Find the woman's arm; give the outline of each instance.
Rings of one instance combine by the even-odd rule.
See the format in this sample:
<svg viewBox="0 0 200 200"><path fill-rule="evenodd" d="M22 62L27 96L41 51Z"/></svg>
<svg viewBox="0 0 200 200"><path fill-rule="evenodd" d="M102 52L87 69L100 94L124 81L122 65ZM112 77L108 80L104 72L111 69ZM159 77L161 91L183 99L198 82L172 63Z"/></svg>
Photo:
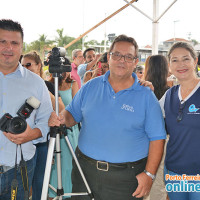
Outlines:
<svg viewBox="0 0 200 200"><path fill-rule="evenodd" d="M62 101L61 97L58 98L59 109L59 113L65 108L64 103ZM52 104L53 108L54 112L55 110L55 96L50 92L49 92Z"/></svg>
<svg viewBox="0 0 200 200"><path fill-rule="evenodd" d="M78 91L79 89L77 81L74 81L72 85L72 99Z"/></svg>

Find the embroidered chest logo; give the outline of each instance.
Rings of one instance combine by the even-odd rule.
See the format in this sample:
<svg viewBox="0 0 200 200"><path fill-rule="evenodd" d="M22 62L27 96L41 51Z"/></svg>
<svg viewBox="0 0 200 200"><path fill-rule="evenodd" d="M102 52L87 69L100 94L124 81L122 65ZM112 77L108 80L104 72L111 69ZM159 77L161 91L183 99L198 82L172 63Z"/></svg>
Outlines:
<svg viewBox="0 0 200 200"><path fill-rule="evenodd" d="M132 106L125 104L123 104L121 108L123 110L129 111L130 112L134 112L134 108Z"/></svg>
<svg viewBox="0 0 200 200"><path fill-rule="evenodd" d="M189 114L200 114L200 113L196 113L200 108L195 108L197 107L193 104L190 105L188 111L189 109Z"/></svg>

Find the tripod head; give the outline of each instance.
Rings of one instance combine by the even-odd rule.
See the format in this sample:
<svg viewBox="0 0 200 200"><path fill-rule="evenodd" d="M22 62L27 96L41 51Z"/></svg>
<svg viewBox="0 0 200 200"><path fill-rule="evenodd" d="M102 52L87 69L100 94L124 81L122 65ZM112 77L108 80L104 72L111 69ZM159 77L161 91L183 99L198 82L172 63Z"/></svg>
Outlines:
<svg viewBox="0 0 200 200"><path fill-rule="evenodd" d="M66 55L66 51L65 48L61 47L55 47L49 52L49 56L48 56L46 61L44 61L44 63L46 66L49 65L49 72L53 74L53 77L59 77L58 75L63 73L64 72L71 72L71 64L69 60L65 55Z"/></svg>
<svg viewBox="0 0 200 200"><path fill-rule="evenodd" d="M50 51L49 52L46 61L44 61L44 65L46 66L49 65L49 71L52 75L54 79L55 87L55 109L57 116L59 113L58 94L58 78L62 77L62 73L65 72L71 72L71 64L69 60L65 55L66 55L66 51L64 47L55 47Z"/></svg>

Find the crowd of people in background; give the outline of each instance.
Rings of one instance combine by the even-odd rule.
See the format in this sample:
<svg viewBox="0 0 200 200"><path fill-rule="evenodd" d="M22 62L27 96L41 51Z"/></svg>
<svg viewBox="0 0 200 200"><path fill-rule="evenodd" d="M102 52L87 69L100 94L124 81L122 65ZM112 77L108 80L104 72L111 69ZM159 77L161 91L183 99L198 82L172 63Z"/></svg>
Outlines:
<svg viewBox="0 0 200 200"><path fill-rule="evenodd" d="M94 196L95 200L131 200L135 199L154 200L200 200L200 195L199 191L167 191L166 186L167 184L173 187L173 183L180 183L180 180L166 180L165 176L180 176L184 174L191 176L199 175L200 161L196 154L200 149L199 123L200 117L200 85L198 67L200 63L200 58L189 43L177 42L170 49L167 57L160 55L150 55L144 63L139 62L138 55L138 44L133 38L122 34L115 38L108 52L99 53L93 48L88 48L84 50L76 49L72 51L71 59L66 61L71 65L71 72L62 72L58 84L58 93L59 117L55 112L55 86L53 77L47 79L43 70L43 62L38 53L34 51L26 54L22 53L23 39L23 30L20 24L11 20L0 20L0 118L6 113L16 116L17 111L21 104L30 96L35 96L40 102L40 106L27 120L28 127L25 132L18 134L2 131L2 125L0 121L0 200L9 199L13 192L12 180L15 178L18 182L18 191L16 195L17 199L26 199L27 191L32 190L29 194L35 200L41 198L48 148L48 140L47 135L50 126L59 126L63 124L72 129L65 129L66 133L79 161ZM85 187L67 144L63 133L60 137L62 176L62 185L65 193L86 191ZM55 152L51 169L50 183L53 187L57 188L57 161ZM20 159L26 160L28 184L25 188L21 178L21 174L17 167L21 167ZM76 197L70 195L62 199L83 200L89 200L90 196ZM54 198L58 195L50 188L48 192L49 200ZM200 181L192 180L191 184L200 184ZM20 147L24 155L21 154Z"/></svg>

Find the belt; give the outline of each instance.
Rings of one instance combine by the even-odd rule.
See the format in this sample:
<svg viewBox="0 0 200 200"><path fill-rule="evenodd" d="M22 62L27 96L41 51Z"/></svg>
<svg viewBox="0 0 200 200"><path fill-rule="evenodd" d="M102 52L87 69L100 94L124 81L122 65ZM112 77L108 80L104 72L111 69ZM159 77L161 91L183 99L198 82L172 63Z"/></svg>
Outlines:
<svg viewBox="0 0 200 200"><path fill-rule="evenodd" d="M41 143L33 144L37 147L47 146L46 147L48 146L47 142L45 142Z"/></svg>
<svg viewBox="0 0 200 200"><path fill-rule="evenodd" d="M82 159L86 160L92 164L96 165L96 167L98 170L105 171L121 169L129 168L133 168L138 165L146 161L147 159L147 157L134 162L118 163L111 163L103 161L96 160L89 157L82 153L78 147L77 148L77 152L81 158L84 158Z"/></svg>
<svg viewBox="0 0 200 200"><path fill-rule="evenodd" d="M1 165L0 166L0 174L2 174L13 168L15 167L13 167Z"/></svg>

